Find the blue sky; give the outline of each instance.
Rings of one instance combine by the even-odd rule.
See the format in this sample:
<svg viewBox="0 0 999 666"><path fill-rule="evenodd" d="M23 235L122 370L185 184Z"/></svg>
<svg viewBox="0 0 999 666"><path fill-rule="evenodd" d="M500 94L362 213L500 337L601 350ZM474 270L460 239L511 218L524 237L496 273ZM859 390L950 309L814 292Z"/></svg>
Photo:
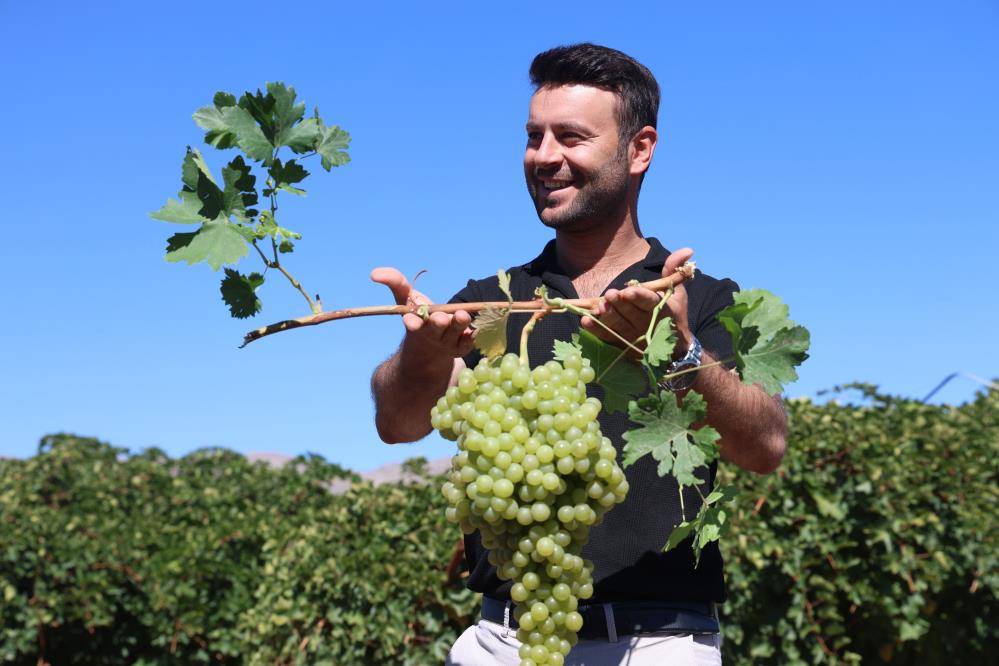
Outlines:
<svg viewBox="0 0 999 666"><path fill-rule="evenodd" d="M304 313L297 294L273 281L263 289L264 312L250 323L230 319L218 296L218 276L205 266L168 265L162 258L165 239L177 229L146 216L177 192L184 146L202 141L190 115L219 89L240 93L280 79L352 134L352 163L329 174L317 169L306 183L308 197L284 204L284 223L306 235L287 265L330 307L388 303L386 290L367 281L371 267L392 264L410 275L428 268L419 285L443 301L468 280L531 259L549 237L526 196L520 164L528 97L527 67L534 54L556 44L590 40L622 49L651 67L662 87L661 140L639 204L642 230L672 247L691 245L704 272L777 292L812 333L812 356L787 394L804 397L840 383L862 380L918 398L952 370L999 376L996 250L999 233L999 5L982 2L692 3L584 4L541 10L539 5L327 3L4 3L0 9L0 62L4 62L3 141L3 339L0 352L0 455L30 456L42 435L60 430L95 436L134 449L158 445L174 455L214 444L242 451L314 452L358 470L416 455L443 456L453 445L434 436L413 445L387 447L375 436L368 386L371 369L394 350L402 335L400 321L374 317L281 334L237 351L242 334L250 327ZM975 384L957 379L936 396L957 403L974 395ZM225 154L205 148L210 164L219 168Z"/></svg>

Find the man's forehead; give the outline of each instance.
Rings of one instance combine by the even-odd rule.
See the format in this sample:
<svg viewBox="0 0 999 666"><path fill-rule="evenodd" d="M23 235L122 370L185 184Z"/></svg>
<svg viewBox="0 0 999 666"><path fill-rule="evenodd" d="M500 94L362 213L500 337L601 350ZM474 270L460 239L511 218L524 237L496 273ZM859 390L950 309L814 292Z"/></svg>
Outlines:
<svg viewBox="0 0 999 666"><path fill-rule="evenodd" d="M529 106L528 127L543 124L599 126L616 123L617 96L613 92L590 86L578 85L546 86L540 88L532 95Z"/></svg>

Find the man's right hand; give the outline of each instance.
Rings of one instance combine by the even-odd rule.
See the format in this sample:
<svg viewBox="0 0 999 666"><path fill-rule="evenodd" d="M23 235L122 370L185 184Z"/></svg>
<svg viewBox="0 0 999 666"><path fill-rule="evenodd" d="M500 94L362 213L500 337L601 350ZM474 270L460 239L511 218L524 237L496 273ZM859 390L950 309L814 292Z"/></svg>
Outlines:
<svg viewBox="0 0 999 666"><path fill-rule="evenodd" d="M460 310L453 315L440 312L432 313L426 320L410 312L402 317L406 332L401 352L406 366L440 363L444 359L450 360L469 354L473 348L473 339L470 313ZM429 305L433 302L418 291L414 290L404 275L395 268L381 267L373 270L371 276L372 281L386 285L391 291L398 305Z"/></svg>

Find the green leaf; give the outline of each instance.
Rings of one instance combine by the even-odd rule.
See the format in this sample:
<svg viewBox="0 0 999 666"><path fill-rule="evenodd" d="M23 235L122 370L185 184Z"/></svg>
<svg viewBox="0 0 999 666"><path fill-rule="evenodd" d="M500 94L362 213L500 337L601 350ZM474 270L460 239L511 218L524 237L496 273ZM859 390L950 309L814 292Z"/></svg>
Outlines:
<svg viewBox="0 0 999 666"><path fill-rule="evenodd" d="M182 180L185 190L193 192L197 190L199 180L203 177L214 183L212 175L199 150L188 147L182 165Z"/></svg>
<svg viewBox="0 0 999 666"><path fill-rule="evenodd" d="M645 358L650 365L657 366L664 362L671 361L676 341L676 337L671 323L671 319L663 318L657 323L650 340L649 339L645 353Z"/></svg>
<svg viewBox="0 0 999 666"><path fill-rule="evenodd" d="M776 296L765 290L755 289L736 293L733 304L722 310L718 315L718 320L729 333L733 343L735 365L744 383L752 384L757 383L770 395L778 394L785 384L797 379L795 367L808 358L809 332L789 319L787 306Z"/></svg>
<svg viewBox="0 0 999 666"><path fill-rule="evenodd" d="M510 288L510 276L505 270L500 269L497 273L499 288L506 296L508 301L512 303L513 299Z"/></svg>
<svg viewBox="0 0 999 666"><path fill-rule="evenodd" d="M220 290L224 301L229 307L231 314L234 318L247 318L255 315L262 309L262 304L256 296L256 291L264 282L263 276L255 272L248 275L244 275L233 269L225 268L225 277L221 283Z"/></svg>
<svg viewBox="0 0 999 666"><path fill-rule="evenodd" d="M820 514L838 520L842 520L847 516L839 504L831 501L821 494L813 489L809 488L809 492L816 505Z"/></svg>
<svg viewBox="0 0 999 666"><path fill-rule="evenodd" d="M675 548L688 537L694 526L692 522L688 521L684 521L674 528L669 537L666 544L663 548L663 552L667 552Z"/></svg>
<svg viewBox="0 0 999 666"><path fill-rule="evenodd" d="M560 362L564 362L569 356L578 355L582 355L582 349L575 341L555 340L553 348L553 355L554 359Z"/></svg>
<svg viewBox="0 0 999 666"><path fill-rule="evenodd" d="M199 109L193 114L193 118L197 125L206 131L204 142L218 149L227 149L236 145L236 136L230 130L222 115L222 109L216 103L216 106L206 106ZM222 93L217 93L216 98Z"/></svg>
<svg viewBox="0 0 999 666"><path fill-rule="evenodd" d="M207 220L199 213L202 206L195 193L182 190L179 194L180 201L169 199L163 207L156 211L150 213L150 217L164 221L183 224L203 223Z"/></svg>
<svg viewBox="0 0 999 666"><path fill-rule="evenodd" d="M278 244L278 249L280 253L292 253L294 250L294 246L292 242L288 240L283 240Z"/></svg>
<svg viewBox="0 0 999 666"><path fill-rule="evenodd" d="M216 107L220 109L230 106L236 106L236 98L233 94L223 91L217 91L213 99L213 102Z"/></svg>
<svg viewBox="0 0 999 666"><path fill-rule="evenodd" d="M275 100L272 94L264 94L258 89L256 93L245 92L238 100L238 107L243 108L258 125L262 133L269 142L275 137L274 114Z"/></svg>
<svg viewBox="0 0 999 666"><path fill-rule="evenodd" d="M254 231L255 238L261 238L270 237L274 238L281 237L287 239L301 239L301 234L279 226L277 225L272 213L269 211L264 211L260 213L258 224Z"/></svg>
<svg viewBox="0 0 999 666"><path fill-rule="evenodd" d="M475 329L474 342L475 346L486 358L491 359L501 356L507 351L507 320L510 312L505 308L488 308L479 312L473 321L471 326Z"/></svg>
<svg viewBox="0 0 999 666"><path fill-rule="evenodd" d="M234 224L224 219L220 218L212 221L205 222L197 232L176 234L168 240L166 260L170 262L185 262L192 265L204 261L216 270L224 264L234 263L247 254L249 249L242 231Z"/></svg>
<svg viewBox="0 0 999 666"><path fill-rule="evenodd" d="M251 113L241 106L234 106L223 109L221 115L225 128L235 136L236 141L245 154L252 159L269 164L273 154L274 147L265 135L257 121Z"/></svg>
<svg viewBox="0 0 999 666"><path fill-rule="evenodd" d="M203 172L199 172L198 177L196 193L198 200L203 204L198 214L212 221L225 211L225 200L222 191L209 174Z"/></svg>
<svg viewBox="0 0 999 666"><path fill-rule="evenodd" d="M275 146L287 145L287 140L297 122L303 118L305 110L305 103L295 103L296 95L295 89L280 82L267 83L268 94L274 98L273 114L275 131Z"/></svg>
<svg viewBox="0 0 999 666"><path fill-rule="evenodd" d="M623 461L625 466L631 465L644 455L651 453L654 459L659 461L658 472L660 476L673 475L681 486L698 485L701 481L694 476L694 470L717 457L716 441L721 437L713 427L706 426L694 431L692 425L705 419L707 407L702 395L692 392L685 397L682 406L677 406L675 397L672 393L664 391L653 401L650 409L641 409L634 400L629 404L629 418L640 427L623 434L625 442Z"/></svg>
<svg viewBox="0 0 999 666"><path fill-rule="evenodd" d="M775 395L783 390L783 385L795 381L798 377L794 368L808 358L809 340L809 332L802 325L789 329L779 330L773 339L765 343L755 345L751 352L737 355L737 367L744 382L751 384L760 384L769 395Z"/></svg>
<svg viewBox="0 0 999 666"><path fill-rule="evenodd" d="M574 342L579 345L585 358L589 359L604 392L603 406L610 412L617 411L626 412L628 408L628 401L642 392L648 385L646 376L638 366L625 357L618 359L622 353L622 349L603 341L588 331L582 329L572 337Z"/></svg>
<svg viewBox="0 0 999 666"><path fill-rule="evenodd" d="M316 150L316 146L323 135L320 123L316 118L309 118L303 120L292 127L284 130L281 135L281 145L289 147L293 152L300 154Z"/></svg>
<svg viewBox="0 0 999 666"><path fill-rule="evenodd" d="M342 165L349 162L350 158L346 150L350 142L350 135L336 125L322 128L322 138L316 149L321 157L323 168L328 171L333 167Z"/></svg>
<svg viewBox="0 0 999 666"><path fill-rule="evenodd" d="M298 188L292 187L295 183L299 183L309 175L308 171L293 159L283 163L279 160L275 160L269 169L269 174L275 185L274 189L264 189L264 196L270 196L276 188L298 195L304 195L305 191Z"/></svg>
<svg viewBox="0 0 999 666"><path fill-rule="evenodd" d="M242 156L237 155L222 171L225 188L222 194L224 211L228 214L232 214L242 219L246 219L248 207L258 204L258 197L255 188L255 177L251 172L251 167L243 160Z"/></svg>

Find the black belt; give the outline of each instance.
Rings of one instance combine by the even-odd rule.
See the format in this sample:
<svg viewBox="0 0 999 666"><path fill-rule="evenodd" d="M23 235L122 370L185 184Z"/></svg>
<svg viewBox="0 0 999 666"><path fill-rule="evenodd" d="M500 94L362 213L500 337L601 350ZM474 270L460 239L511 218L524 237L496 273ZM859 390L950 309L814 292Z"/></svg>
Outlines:
<svg viewBox="0 0 999 666"><path fill-rule="evenodd" d="M714 634L721 630L712 604L704 602L664 602L644 601L640 602L620 602L582 605L577 609L584 621L578 638L589 640L608 640L612 630L618 635L654 633L697 634ZM507 602L484 595L482 606L482 618L503 625ZM510 627L516 630L519 626L513 615L513 606L511 602L508 618ZM605 606L610 606L614 628L610 627Z"/></svg>

